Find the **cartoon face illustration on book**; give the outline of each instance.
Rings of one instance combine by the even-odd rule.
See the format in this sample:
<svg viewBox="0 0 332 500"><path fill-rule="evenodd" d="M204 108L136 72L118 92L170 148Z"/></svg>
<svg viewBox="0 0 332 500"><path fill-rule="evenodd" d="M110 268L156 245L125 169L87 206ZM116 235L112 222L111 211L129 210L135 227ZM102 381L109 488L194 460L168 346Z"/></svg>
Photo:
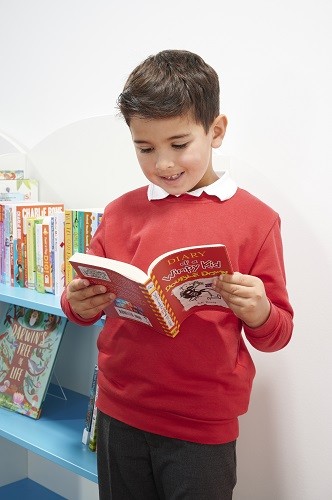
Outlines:
<svg viewBox="0 0 332 500"><path fill-rule="evenodd" d="M178 299L186 311L193 307L202 305L206 305L207 301L211 305L217 305L227 307L227 305L221 296L221 295L212 289L212 283L210 278L201 278L198 280L194 280L188 281L184 284L178 286L172 290L172 294Z"/></svg>

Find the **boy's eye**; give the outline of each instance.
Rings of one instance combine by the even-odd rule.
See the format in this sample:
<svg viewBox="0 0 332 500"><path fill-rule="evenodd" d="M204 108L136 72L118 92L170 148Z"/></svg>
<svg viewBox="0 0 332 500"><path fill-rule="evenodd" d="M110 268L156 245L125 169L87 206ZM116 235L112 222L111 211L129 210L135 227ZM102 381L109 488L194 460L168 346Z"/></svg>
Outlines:
<svg viewBox="0 0 332 500"><path fill-rule="evenodd" d="M184 143L182 144L174 144L171 146L175 149L184 149L188 144L189 143Z"/></svg>
<svg viewBox="0 0 332 500"><path fill-rule="evenodd" d="M149 153L153 151L153 148L149 147L147 148L139 148L139 152L145 154Z"/></svg>

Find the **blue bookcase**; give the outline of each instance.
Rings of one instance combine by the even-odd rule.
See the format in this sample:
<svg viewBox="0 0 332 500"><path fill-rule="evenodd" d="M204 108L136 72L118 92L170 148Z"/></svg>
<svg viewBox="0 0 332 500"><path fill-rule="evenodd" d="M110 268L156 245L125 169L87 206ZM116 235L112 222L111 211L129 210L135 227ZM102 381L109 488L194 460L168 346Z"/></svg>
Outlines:
<svg viewBox="0 0 332 500"><path fill-rule="evenodd" d="M64 396L58 386L50 385L47 395L43 404L41 417L37 420L28 417L5 409L0 407L0 437L1 437L66 469L97 484L96 454L90 451L81 441L88 401L88 397L68 389L64 388ZM11 287L0 285L0 302L10 303L27 307L33 307L45 312L51 312L58 315L64 315L60 307L59 297L48 294L41 294L31 290ZM17 498L20 491L25 487L25 492L31 491L31 498L63 498L44 488L42 494L34 494L41 486L29 480L0 487L0 498ZM30 498L25 493L21 495L25 498Z"/></svg>

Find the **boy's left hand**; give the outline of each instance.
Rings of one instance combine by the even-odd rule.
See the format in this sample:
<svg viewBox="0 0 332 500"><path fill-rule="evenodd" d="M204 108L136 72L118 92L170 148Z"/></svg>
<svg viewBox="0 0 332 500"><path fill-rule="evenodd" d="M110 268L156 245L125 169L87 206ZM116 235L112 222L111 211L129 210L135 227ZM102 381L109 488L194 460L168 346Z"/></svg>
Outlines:
<svg viewBox="0 0 332 500"><path fill-rule="evenodd" d="M220 294L234 314L247 325L252 328L261 326L268 318L270 311L270 303L266 295L265 288L262 280L257 277L249 275L245 275L235 271L234 274L227 274L214 278L214 289Z"/></svg>

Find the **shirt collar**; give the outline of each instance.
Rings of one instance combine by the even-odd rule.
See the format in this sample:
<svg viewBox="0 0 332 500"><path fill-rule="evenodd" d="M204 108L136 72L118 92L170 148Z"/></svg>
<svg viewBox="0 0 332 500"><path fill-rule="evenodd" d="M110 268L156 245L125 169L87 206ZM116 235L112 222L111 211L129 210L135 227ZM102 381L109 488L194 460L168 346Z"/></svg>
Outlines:
<svg viewBox="0 0 332 500"><path fill-rule="evenodd" d="M227 171L216 172L219 178L213 183L207 186L199 188L193 191L188 192L187 194L198 197L204 192L209 195L218 197L220 201L224 201L232 197L235 193L237 189L237 186L235 182L230 176L229 172ZM166 198L170 194L158 186L150 183L148 187L147 194L149 201L154 200L158 200Z"/></svg>

